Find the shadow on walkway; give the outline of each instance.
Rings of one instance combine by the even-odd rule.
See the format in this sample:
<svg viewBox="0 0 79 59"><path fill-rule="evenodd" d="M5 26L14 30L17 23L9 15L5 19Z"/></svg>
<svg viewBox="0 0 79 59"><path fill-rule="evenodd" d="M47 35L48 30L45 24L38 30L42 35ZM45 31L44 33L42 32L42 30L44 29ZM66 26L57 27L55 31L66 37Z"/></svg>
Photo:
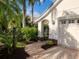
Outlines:
<svg viewBox="0 0 79 59"><path fill-rule="evenodd" d="M25 52L24 48L17 48L13 54L11 55L5 54L7 55L0 56L0 59L27 59L30 55L26 52Z"/></svg>

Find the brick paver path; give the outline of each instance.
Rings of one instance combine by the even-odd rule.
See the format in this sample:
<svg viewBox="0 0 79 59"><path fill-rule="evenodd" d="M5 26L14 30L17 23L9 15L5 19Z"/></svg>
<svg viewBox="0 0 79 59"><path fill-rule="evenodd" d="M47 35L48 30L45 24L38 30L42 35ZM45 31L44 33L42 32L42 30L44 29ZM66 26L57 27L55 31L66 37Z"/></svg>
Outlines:
<svg viewBox="0 0 79 59"><path fill-rule="evenodd" d="M27 45L25 51L31 56L27 59L36 59L38 57L36 56L40 56L38 55L45 51L43 48L40 47L46 43L44 42L37 42L32 44Z"/></svg>
<svg viewBox="0 0 79 59"><path fill-rule="evenodd" d="M27 51L30 56L30 57L26 59L79 59L79 50L72 49L59 46L57 46L50 48L46 50L42 49L41 46L42 45L46 43L44 42L39 42L31 44L27 46L26 47L25 51L26 49L26 53Z"/></svg>

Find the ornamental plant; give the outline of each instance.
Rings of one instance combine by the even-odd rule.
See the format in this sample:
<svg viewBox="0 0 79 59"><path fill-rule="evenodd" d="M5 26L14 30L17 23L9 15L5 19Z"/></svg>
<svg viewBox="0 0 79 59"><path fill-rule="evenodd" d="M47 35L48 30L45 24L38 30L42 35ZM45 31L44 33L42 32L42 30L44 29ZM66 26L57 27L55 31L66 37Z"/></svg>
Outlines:
<svg viewBox="0 0 79 59"><path fill-rule="evenodd" d="M23 35L23 37L26 41L27 42L33 39L33 40L36 39L37 35L37 28L35 27L25 27L21 29L21 31Z"/></svg>

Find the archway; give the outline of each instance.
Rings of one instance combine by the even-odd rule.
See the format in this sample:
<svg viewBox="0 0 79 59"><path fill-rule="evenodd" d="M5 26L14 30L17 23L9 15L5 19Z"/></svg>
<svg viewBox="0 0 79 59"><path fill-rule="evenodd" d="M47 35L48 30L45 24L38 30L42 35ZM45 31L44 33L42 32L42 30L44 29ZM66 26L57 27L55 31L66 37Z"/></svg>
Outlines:
<svg viewBox="0 0 79 59"><path fill-rule="evenodd" d="M42 22L43 26L43 35L44 39L47 39L49 36L49 25L47 24L49 24L48 20L45 20Z"/></svg>

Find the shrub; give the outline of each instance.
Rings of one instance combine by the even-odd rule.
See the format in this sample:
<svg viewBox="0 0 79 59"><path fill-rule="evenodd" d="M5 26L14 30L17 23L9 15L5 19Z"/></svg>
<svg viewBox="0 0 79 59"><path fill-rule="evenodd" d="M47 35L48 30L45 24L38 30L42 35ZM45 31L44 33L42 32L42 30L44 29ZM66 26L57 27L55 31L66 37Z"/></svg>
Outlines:
<svg viewBox="0 0 79 59"><path fill-rule="evenodd" d="M37 36L37 31L36 27L24 27L26 28L22 28L21 31L23 34L23 38L27 40L25 41L28 41L32 39L35 39Z"/></svg>
<svg viewBox="0 0 79 59"><path fill-rule="evenodd" d="M57 41L55 40L48 40L47 43L49 45L56 45L57 43Z"/></svg>
<svg viewBox="0 0 79 59"><path fill-rule="evenodd" d="M12 46L12 39L10 35L4 34L0 34L0 42L4 43L5 46L9 48L13 47Z"/></svg>
<svg viewBox="0 0 79 59"><path fill-rule="evenodd" d="M48 45L53 45L54 44L53 41L49 40L47 42Z"/></svg>
<svg viewBox="0 0 79 59"><path fill-rule="evenodd" d="M17 42L16 45L17 48L24 48L25 46L25 44L21 42Z"/></svg>
<svg viewBox="0 0 79 59"><path fill-rule="evenodd" d="M5 33L0 33L0 42L4 44L5 48L7 48L8 55L9 54L11 54L12 43L12 39L11 35L9 35Z"/></svg>
<svg viewBox="0 0 79 59"><path fill-rule="evenodd" d="M17 41L21 42L24 41L23 38L23 34L21 33L21 29L19 28L17 29L16 30L16 37Z"/></svg>

